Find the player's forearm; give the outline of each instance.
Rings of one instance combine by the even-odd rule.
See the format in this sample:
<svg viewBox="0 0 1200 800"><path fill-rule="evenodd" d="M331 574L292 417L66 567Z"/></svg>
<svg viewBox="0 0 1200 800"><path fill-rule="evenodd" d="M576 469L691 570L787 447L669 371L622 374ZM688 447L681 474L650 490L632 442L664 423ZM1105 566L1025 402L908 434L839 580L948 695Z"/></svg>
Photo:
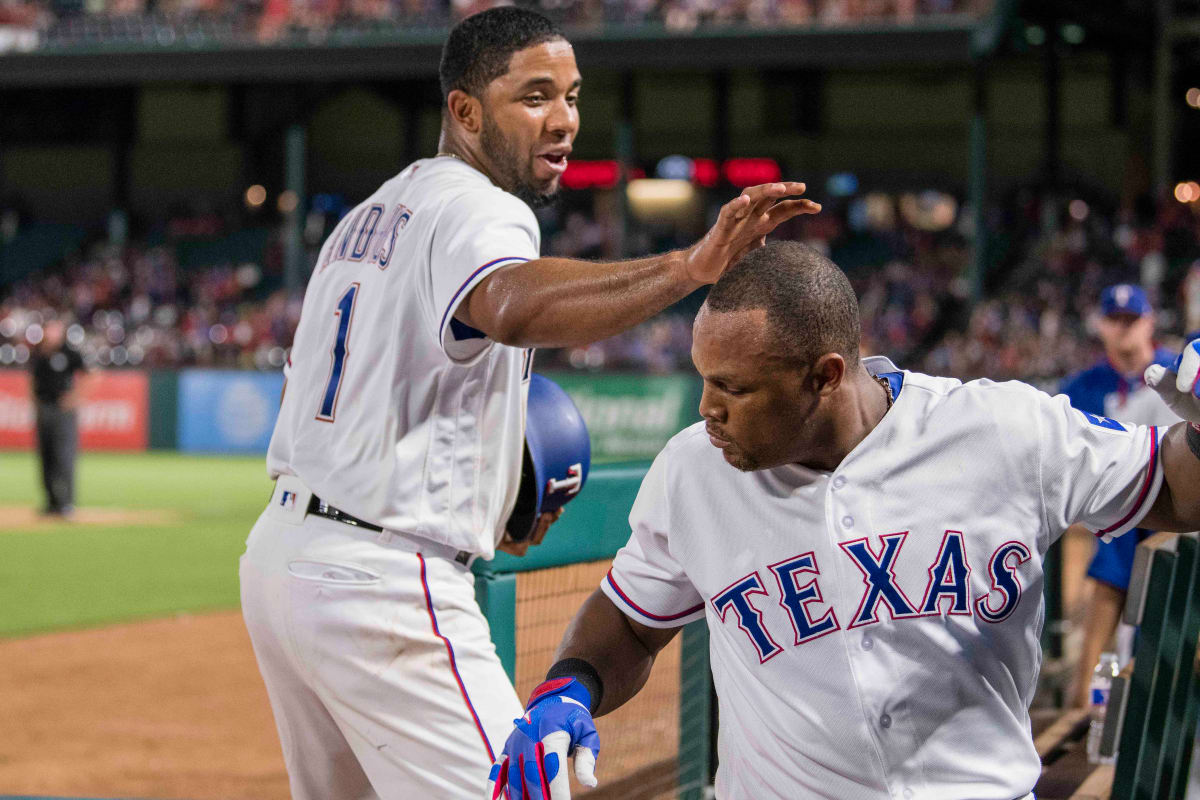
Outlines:
<svg viewBox="0 0 1200 800"><path fill-rule="evenodd" d="M595 712L595 716L606 714L621 706L639 692L647 680L657 653L674 635L675 630L655 632L656 641L646 642L636 633L629 620L598 589L584 604L569 626L555 657L556 662L565 659L580 659L589 663L598 673L603 685L601 701Z"/></svg>
<svg viewBox="0 0 1200 800"><path fill-rule="evenodd" d="M677 251L656 256L621 262L591 262L558 258L545 258L500 269L473 290L458 316L496 341L518 347L561 347L582 345L608 338L639 324L703 285L687 277L683 265L687 251Z"/></svg>
<svg viewBox="0 0 1200 800"><path fill-rule="evenodd" d="M1163 437L1160 456L1164 475L1162 488L1151 510L1139 525L1153 530L1168 531L1185 531L1200 530L1200 456L1194 453L1187 440L1188 422L1174 424Z"/></svg>
<svg viewBox="0 0 1200 800"><path fill-rule="evenodd" d="M1090 590L1084 620L1084 637L1073 683L1072 706L1085 707L1088 702L1088 689L1092 672L1098 662L1100 655L1110 643L1118 625L1125 598L1125 593L1107 584L1089 579L1087 583Z"/></svg>

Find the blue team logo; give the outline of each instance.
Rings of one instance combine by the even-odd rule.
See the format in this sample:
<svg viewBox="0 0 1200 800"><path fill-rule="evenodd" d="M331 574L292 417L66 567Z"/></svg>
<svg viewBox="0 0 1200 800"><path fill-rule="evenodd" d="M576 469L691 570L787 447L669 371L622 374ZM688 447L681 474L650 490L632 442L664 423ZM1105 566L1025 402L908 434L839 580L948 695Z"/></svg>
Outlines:
<svg viewBox="0 0 1200 800"><path fill-rule="evenodd" d="M1098 427L1124 432L1127 429L1120 423L1111 419L1084 411L1081 411L1089 423Z"/></svg>

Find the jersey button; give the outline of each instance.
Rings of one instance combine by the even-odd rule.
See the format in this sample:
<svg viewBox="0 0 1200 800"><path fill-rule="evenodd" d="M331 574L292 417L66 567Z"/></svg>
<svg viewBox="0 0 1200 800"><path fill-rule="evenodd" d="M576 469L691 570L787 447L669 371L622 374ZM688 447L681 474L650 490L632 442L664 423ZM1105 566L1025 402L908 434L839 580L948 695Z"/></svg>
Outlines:
<svg viewBox="0 0 1200 800"><path fill-rule="evenodd" d="M873 639L867 635L862 638L861 645L862 649L866 651L870 651L874 646Z"/></svg>
<svg viewBox="0 0 1200 800"><path fill-rule="evenodd" d="M854 521L853 516L847 515L842 518L841 523L843 527L848 529L853 527Z"/></svg>
<svg viewBox="0 0 1200 800"><path fill-rule="evenodd" d="M846 479L843 475L838 475L833 479L832 483L833 489L841 489L846 483Z"/></svg>
<svg viewBox="0 0 1200 800"><path fill-rule="evenodd" d="M880 718L879 722L881 727L885 729L890 728L892 721L891 716L885 713Z"/></svg>

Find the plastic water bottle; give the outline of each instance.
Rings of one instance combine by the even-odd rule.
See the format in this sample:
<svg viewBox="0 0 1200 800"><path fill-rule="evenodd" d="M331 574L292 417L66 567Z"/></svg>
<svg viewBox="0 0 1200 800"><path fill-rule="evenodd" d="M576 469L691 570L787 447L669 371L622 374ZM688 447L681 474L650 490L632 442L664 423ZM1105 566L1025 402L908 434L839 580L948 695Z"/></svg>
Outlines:
<svg viewBox="0 0 1200 800"><path fill-rule="evenodd" d="M1115 756L1100 756L1100 744L1112 682L1119 672L1118 659L1115 653L1107 652L1101 654L1098 664L1094 670L1090 684L1090 722L1087 740L1087 756L1090 764L1112 764L1115 760Z"/></svg>

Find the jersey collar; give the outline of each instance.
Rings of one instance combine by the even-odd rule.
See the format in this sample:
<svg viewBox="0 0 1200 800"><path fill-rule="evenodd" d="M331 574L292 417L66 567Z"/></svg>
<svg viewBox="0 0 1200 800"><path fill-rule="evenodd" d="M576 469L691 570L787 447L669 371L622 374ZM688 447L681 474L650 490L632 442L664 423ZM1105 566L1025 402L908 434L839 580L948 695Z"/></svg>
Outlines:
<svg viewBox="0 0 1200 800"><path fill-rule="evenodd" d="M904 379L904 373L888 358L884 356L869 356L862 359L863 365L872 377L884 377L888 382L891 388L893 403L899 397Z"/></svg>

